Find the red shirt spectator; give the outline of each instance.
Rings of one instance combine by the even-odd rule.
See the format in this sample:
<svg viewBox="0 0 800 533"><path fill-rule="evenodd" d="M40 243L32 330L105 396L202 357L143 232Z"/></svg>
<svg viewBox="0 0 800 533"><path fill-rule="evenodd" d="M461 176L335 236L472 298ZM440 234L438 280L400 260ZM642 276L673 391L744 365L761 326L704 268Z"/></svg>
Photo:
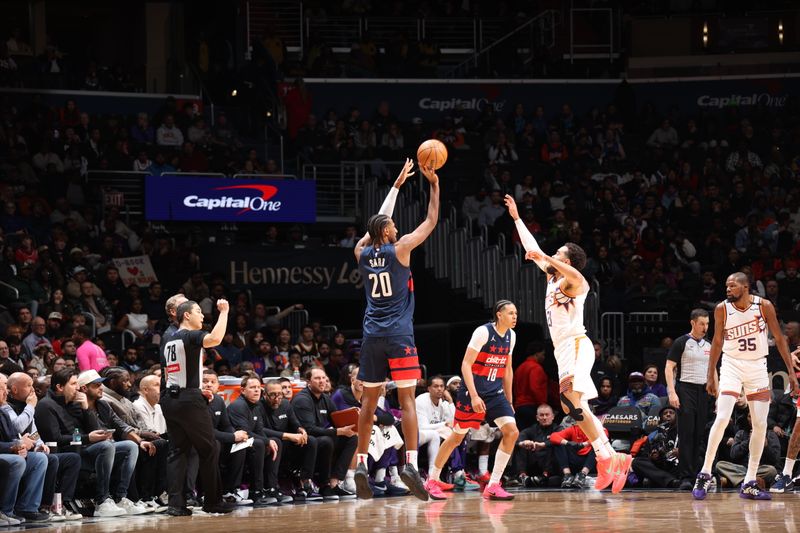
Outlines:
<svg viewBox="0 0 800 533"><path fill-rule="evenodd" d="M554 445L560 445L565 440L578 443L589 443L589 440L585 433L576 425L572 426L560 431L554 432L550 435L550 442ZM583 456L588 454L592 449L591 445L586 445L577 450L576 454ZM608 432L604 427L604 432L608 437Z"/></svg>
<svg viewBox="0 0 800 533"><path fill-rule="evenodd" d="M548 389L548 378L541 364L544 359L544 351L543 350L529 356L514 372L513 387L513 394L515 407L530 405L538 406L543 403L547 403Z"/></svg>

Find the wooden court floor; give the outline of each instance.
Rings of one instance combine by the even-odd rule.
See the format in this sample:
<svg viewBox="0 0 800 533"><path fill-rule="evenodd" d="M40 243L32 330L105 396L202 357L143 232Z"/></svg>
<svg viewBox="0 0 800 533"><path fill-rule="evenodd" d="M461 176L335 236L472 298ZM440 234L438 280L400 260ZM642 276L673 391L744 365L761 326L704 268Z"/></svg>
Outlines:
<svg viewBox="0 0 800 533"><path fill-rule="evenodd" d="M797 532L800 518L800 494L775 495L772 501L757 502L741 499L733 492L712 494L704 501L693 501L689 493L630 491L614 496L607 492L572 492L542 491L516 493L516 500L509 502L485 502L477 493L455 494L445 501L423 502L411 497L282 506L256 509L242 508L227 516L198 515L181 518L154 516L91 520L72 525L30 526L27 530L91 533L162 531L185 533L226 533L258 531L283 533L306 532L446 532L570 532L575 531L598 532L741 532L746 533ZM22 528L0 528L0 532L20 530Z"/></svg>

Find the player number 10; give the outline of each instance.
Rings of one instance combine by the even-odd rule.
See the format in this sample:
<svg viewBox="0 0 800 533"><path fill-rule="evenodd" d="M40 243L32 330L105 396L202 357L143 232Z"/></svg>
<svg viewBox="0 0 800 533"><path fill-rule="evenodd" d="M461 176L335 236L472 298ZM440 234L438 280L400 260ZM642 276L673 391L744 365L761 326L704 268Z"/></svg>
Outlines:
<svg viewBox="0 0 800 533"><path fill-rule="evenodd" d="M368 278L372 283L372 288L371 295L373 298L384 297L388 297L392 296L391 278L389 272L382 272L379 274L369 273Z"/></svg>

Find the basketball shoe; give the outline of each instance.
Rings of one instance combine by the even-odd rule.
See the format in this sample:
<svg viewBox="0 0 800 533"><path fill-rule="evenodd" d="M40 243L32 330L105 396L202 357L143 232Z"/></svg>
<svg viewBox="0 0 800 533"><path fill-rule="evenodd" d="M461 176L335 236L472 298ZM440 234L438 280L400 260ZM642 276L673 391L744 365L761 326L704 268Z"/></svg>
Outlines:
<svg viewBox="0 0 800 533"><path fill-rule="evenodd" d="M370 487L369 482L369 474L366 465L363 463L359 463L355 470L354 478L356 489L355 491L358 499L371 499L373 496L373 492Z"/></svg>
<svg viewBox="0 0 800 533"><path fill-rule="evenodd" d="M492 483L487 485L483 492L483 498L493 500L510 500L514 499L514 495L511 494L504 490L500 483Z"/></svg>
<svg viewBox="0 0 800 533"><path fill-rule="evenodd" d="M746 499L759 500L771 500L772 498L769 492L762 490L758 485L757 481L754 480L741 485L739 497Z"/></svg>
<svg viewBox="0 0 800 533"><path fill-rule="evenodd" d="M440 486L440 482L436 480L432 479L428 479L424 484L424 488L433 500L442 500L446 499L446 496L442 490Z"/></svg>
<svg viewBox="0 0 800 533"><path fill-rule="evenodd" d="M400 474L402 480L414 496L423 501L428 501L429 496L424 487L423 482L417 469L412 465L407 463L404 467Z"/></svg>
<svg viewBox="0 0 800 533"><path fill-rule="evenodd" d="M612 493L617 494L621 492L625 485L632 462L632 457L628 454L617 454L619 465L616 474L612 483Z"/></svg>
<svg viewBox="0 0 800 533"><path fill-rule="evenodd" d="M700 472L697 476L694 487L692 491L693 498L697 500L702 500L706 498L707 493L710 488L713 479L711 475L706 473Z"/></svg>

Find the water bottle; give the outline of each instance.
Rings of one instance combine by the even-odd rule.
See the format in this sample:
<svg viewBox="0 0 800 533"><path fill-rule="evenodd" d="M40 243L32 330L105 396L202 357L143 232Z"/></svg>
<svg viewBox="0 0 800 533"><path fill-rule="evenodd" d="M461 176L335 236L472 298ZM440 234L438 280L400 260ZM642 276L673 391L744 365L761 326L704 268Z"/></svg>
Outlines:
<svg viewBox="0 0 800 533"><path fill-rule="evenodd" d="M82 439L81 435L80 430L76 427L73 432L71 445L80 446L81 444Z"/></svg>

